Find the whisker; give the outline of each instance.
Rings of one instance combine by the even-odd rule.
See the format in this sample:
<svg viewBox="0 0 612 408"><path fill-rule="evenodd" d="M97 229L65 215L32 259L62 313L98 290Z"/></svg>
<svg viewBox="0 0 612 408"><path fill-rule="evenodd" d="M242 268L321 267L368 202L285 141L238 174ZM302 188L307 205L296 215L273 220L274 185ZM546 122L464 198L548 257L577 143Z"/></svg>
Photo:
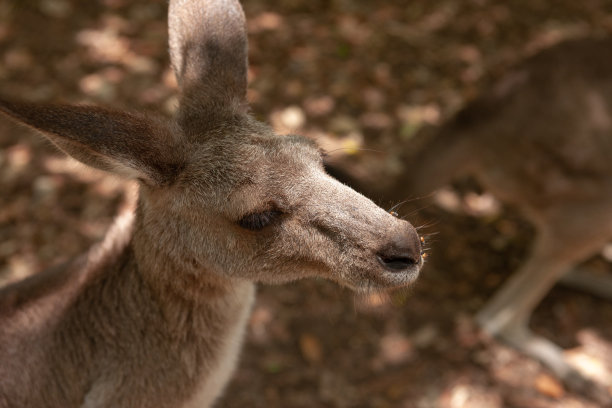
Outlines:
<svg viewBox="0 0 612 408"><path fill-rule="evenodd" d="M418 231L422 229L425 229L430 228L439 224L441 222L438 220L432 220L430 221L425 223L418 226L415 226L415 229ZM432 233L433 235L433 232Z"/></svg>
<svg viewBox="0 0 612 408"><path fill-rule="evenodd" d="M403 215L401 219L405 219L406 217L410 217L432 206L429 204L418 208L417 208L410 212L405 215Z"/></svg>
<svg viewBox="0 0 612 408"><path fill-rule="evenodd" d="M416 196L404 199L405 202L412 202L420 200L428 200L432 198L435 195L436 191L433 191L421 196Z"/></svg>
<svg viewBox="0 0 612 408"><path fill-rule="evenodd" d="M373 149L369 148L365 148L345 147L340 147L332 150L326 151L323 152L328 156L332 154L332 153L344 150L359 151L366 151L378 153L385 153L385 151L381 150Z"/></svg>
<svg viewBox="0 0 612 408"><path fill-rule="evenodd" d="M411 203L426 199L429 197L425 196L422 196L424 197L417 196L419 197L414 197L406 198L393 205L388 211L392 211L404 205L404 204ZM429 204L428 202L427 207L431 206L430 202Z"/></svg>
<svg viewBox="0 0 612 408"><path fill-rule="evenodd" d="M408 202L408 200L404 200L396 204L389 209L388 208L387 212L391 213L393 212L404 204Z"/></svg>

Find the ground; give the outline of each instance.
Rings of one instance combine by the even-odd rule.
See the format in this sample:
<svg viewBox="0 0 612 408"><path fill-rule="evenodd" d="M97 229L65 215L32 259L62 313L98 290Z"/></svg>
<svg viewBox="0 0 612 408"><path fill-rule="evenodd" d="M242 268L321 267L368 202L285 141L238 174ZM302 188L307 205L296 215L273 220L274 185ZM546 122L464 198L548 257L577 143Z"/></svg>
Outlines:
<svg viewBox="0 0 612 408"><path fill-rule="evenodd" d="M488 407L597 407L588 399L565 390L545 368L479 333L472 321L473 314L526 256L534 232L510 207L491 214L482 210L481 201L466 199L465 205L453 211L418 201L404 208L402 213L431 236L428 262L416 287L384 297L359 297L326 281L304 281L277 287L260 286L238 370L218 406L227 407ZM320 0L244 0L250 41L249 99L254 114L280 131L302 133L317 140L331 155L371 153L363 161L393 172L402 167L394 155L398 144L412 143L421 125L441 122L519 59L564 39L612 32L612 1L522 0L502 3L489 0L394 1ZM169 67L166 42L166 0L27 0L0 0L0 94L29 100L85 102L169 115L176 107L176 85ZM121 180L82 168L64 157L38 135L0 119L0 280L6 284L80 253L103 236L128 188ZM578 367L608 383L612 380L612 304L568 289L555 288L536 311L532 324L535 330L564 346ZM610 268L603 255L589 262L601 271Z"/></svg>

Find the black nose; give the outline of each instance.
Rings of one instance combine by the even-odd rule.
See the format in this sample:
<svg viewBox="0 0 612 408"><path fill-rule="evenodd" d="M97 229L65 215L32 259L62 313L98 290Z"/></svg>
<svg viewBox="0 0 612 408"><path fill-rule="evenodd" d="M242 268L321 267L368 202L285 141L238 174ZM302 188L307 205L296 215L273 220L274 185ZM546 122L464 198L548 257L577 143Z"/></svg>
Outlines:
<svg viewBox="0 0 612 408"><path fill-rule="evenodd" d="M396 233L391 236L389 241L377 254L379 262L388 270L394 272L400 272L420 263L421 257L421 241L413 226L409 226L401 232Z"/></svg>

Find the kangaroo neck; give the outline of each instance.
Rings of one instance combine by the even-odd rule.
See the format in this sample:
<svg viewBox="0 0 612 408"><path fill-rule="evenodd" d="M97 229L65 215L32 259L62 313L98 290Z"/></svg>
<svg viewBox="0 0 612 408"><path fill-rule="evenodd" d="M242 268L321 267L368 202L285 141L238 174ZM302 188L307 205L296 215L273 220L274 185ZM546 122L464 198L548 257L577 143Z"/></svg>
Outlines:
<svg viewBox="0 0 612 408"><path fill-rule="evenodd" d="M246 286L252 286L252 283L222 276L211 272L188 255L187 248L180 248L180 240L173 236L171 232L158 226L151 228L147 220L151 218L150 214L145 214L145 206L139 205L135 213L134 230L131 244L139 273L152 290L164 300L193 303L210 303L217 299L232 296L238 287Z"/></svg>

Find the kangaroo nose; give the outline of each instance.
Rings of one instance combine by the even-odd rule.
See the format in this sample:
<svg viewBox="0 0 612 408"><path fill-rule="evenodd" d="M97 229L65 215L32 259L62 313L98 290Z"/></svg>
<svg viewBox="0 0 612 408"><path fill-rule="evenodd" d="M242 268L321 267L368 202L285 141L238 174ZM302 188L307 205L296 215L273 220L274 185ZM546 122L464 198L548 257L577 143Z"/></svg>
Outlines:
<svg viewBox="0 0 612 408"><path fill-rule="evenodd" d="M391 237L390 242L385 245L377 254L379 262L388 270L394 272L400 272L420 263L422 250L421 241L416 231L412 226L408 225L408 228L400 233L396 233Z"/></svg>

